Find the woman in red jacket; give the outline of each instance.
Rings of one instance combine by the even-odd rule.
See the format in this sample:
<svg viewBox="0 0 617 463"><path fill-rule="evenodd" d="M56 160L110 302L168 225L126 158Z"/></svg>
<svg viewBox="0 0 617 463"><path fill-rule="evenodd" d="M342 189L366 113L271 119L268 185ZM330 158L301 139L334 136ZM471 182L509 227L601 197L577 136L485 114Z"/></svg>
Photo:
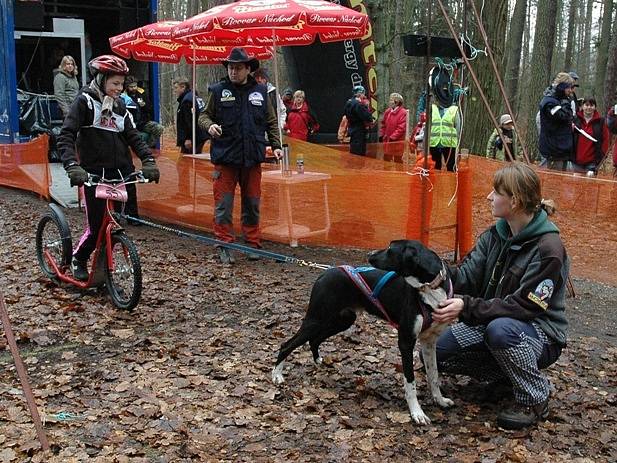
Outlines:
<svg viewBox="0 0 617 463"><path fill-rule="evenodd" d="M379 138L384 144L384 154L389 154L402 153L403 149L403 144L399 143L395 145L387 146L391 142L395 142L404 140L406 132L407 116L407 109L403 107L404 99L399 93L391 93L389 100L389 105L384 114L381 125L379 134Z"/></svg>
<svg viewBox="0 0 617 463"><path fill-rule="evenodd" d="M301 90L297 90L294 94L293 104L287 109L287 120L284 129L285 131L290 137L300 139L305 141L308 139L308 135L315 133L319 130L319 125L315 117L310 110L305 98L305 93Z"/></svg>
<svg viewBox="0 0 617 463"><path fill-rule="evenodd" d="M403 107L404 99L399 93L391 93L389 101L389 105L384 114L380 130L380 140L384 142L390 142L403 140L406 133L406 125L407 109Z"/></svg>
<svg viewBox="0 0 617 463"><path fill-rule="evenodd" d="M609 140L609 133L604 119L596 109L596 100L593 98L585 98L582 105L582 109L578 111L577 118L574 123L576 127L574 131L574 143L575 149L574 170L578 172L592 172L594 176L597 172L597 168L603 159L608 148Z"/></svg>

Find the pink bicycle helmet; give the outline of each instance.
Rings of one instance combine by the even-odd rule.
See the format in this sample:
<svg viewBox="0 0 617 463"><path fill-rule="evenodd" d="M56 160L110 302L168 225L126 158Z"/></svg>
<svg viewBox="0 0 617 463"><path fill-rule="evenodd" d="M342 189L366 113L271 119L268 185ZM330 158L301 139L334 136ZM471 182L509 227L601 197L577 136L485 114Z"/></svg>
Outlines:
<svg viewBox="0 0 617 463"><path fill-rule="evenodd" d="M101 55L91 60L88 64L91 74L94 76L100 73L107 75L113 74L116 75L128 75L129 69L126 63L123 59L113 55Z"/></svg>

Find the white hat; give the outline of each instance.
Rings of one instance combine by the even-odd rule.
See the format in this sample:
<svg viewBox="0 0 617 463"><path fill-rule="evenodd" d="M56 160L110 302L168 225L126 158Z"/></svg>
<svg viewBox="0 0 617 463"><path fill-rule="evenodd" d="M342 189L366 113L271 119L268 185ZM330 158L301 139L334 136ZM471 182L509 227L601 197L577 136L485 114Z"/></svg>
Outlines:
<svg viewBox="0 0 617 463"><path fill-rule="evenodd" d="M500 117L499 122L501 127L502 126L508 124L508 123L512 123L513 121L510 115L509 114L505 114L501 116Z"/></svg>

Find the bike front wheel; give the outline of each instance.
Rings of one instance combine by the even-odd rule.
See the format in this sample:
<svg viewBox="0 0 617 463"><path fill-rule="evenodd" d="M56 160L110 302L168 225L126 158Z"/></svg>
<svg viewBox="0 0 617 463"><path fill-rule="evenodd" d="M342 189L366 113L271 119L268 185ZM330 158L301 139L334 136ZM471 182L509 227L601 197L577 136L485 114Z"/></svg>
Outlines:
<svg viewBox="0 0 617 463"><path fill-rule="evenodd" d="M52 265L51 260L58 269L62 269L70 264L72 249L70 230L67 222L63 214L52 207L41 219L38 224L36 232L36 254L39 265L45 276L57 282L57 274Z"/></svg>
<svg viewBox="0 0 617 463"><path fill-rule="evenodd" d="M112 264L111 269L108 265L106 273L106 284L113 303L117 308L125 310L132 310L139 302L142 289L142 275L141 266L137 250L135 244L123 233L118 233L111 236L111 249L107 251L111 254Z"/></svg>

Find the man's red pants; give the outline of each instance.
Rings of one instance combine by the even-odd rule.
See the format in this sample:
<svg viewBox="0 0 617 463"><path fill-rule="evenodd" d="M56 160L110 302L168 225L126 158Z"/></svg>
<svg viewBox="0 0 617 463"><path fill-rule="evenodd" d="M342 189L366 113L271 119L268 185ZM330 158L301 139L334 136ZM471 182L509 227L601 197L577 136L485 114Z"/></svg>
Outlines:
<svg viewBox="0 0 617 463"><path fill-rule="evenodd" d="M261 190L261 166L257 165L249 168L224 165L215 165L213 175L213 189L215 205L214 224L214 232L217 239L226 242L234 242L233 221L233 208L236 185L240 184L241 198L241 224L242 234L245 242L254 247L261 247L260 240L259 213Z"/></svg>

